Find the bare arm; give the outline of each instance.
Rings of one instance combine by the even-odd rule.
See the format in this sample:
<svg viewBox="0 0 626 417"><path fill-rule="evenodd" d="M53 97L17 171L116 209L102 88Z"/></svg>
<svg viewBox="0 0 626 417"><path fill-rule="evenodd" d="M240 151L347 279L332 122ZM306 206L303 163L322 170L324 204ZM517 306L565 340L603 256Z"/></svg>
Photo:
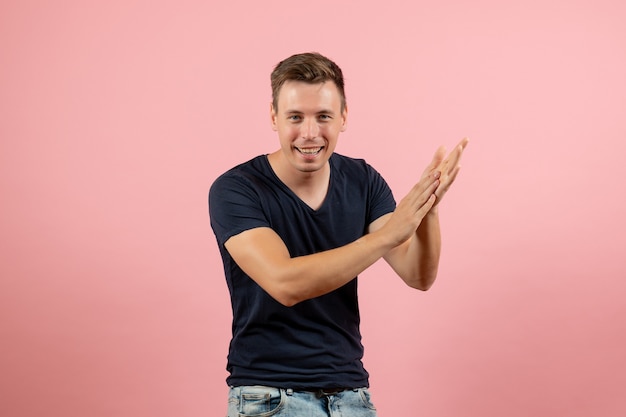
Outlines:
<svg viewBox="0 0 626 417"><path fill-rule="evenodd" d="M434 282L437 275L441 249L441 237L437 209L433 208L426 215L413 235L408 240L394 248L384 255L384 259L405 282L410 287L422 290L428 290ZM370 225L370 231L375 232L385 225L391 215L390 213L378 219Z"/></svg>
<svg viewBox="0 0 626 417"><path fill-rule="evenodd" d="M441 239L438 210L438 205L454 181L460 169L459 163L464 149L469 141L464 138L444 160L445 148L439 148L435 154L431 163L424 172L422 179L436 172L440 172L440 184L435 192L437 198L435 203L423 219L410 238L402 244L391 249L384 257L397 274L411 287L422 290L428 290L436 280L441 250ZM370 225L370 232L375 232L385 225L390 219L392 215L386 215L378 219ZM412 190L405 199L411 196ZM403 204L403 200L398 207Z"/></svg>

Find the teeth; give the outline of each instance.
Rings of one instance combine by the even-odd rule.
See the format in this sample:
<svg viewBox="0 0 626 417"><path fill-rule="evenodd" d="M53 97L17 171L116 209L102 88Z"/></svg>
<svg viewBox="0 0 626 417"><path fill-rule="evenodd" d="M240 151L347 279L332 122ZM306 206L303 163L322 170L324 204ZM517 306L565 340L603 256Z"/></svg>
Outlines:
<svg viewBox="0 0 626 417"><path fill-rule="evenodd" d="M309 155L313 155L319 153L322 149L324 147L320 147L316 148L296 148L300 153Z"/></svg>

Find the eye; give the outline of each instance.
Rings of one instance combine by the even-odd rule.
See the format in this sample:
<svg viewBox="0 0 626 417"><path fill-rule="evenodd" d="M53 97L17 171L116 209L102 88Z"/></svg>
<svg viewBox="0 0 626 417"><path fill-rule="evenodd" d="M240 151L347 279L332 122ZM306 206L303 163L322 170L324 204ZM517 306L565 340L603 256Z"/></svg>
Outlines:
<svg viewBox="0 0 626 417"><path fill-rule="evenodd" d="M295 122L297 122L301 120L301 116L299 115L294 114L287 117L287 120Z"/></svg>
<svg viewBox="0 0 626 417"><path fill-rule="evenodd" d="M322 121L327 121L332 119L332 117L330 115L326 114L321 114L317 117Z"/></svg>

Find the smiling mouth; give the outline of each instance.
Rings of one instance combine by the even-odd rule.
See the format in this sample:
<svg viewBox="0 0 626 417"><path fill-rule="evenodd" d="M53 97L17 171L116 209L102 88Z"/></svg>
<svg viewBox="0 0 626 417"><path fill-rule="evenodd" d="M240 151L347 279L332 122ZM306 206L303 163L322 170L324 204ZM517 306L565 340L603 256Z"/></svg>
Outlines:
<svg viewBox="0 0 626 417"><path fill-rule="evenodd" d="M316 155L325 147L321 146L323 147L306 148L302 148L296 147L295 149L299 152L304 155L311 156Z"/></svg>

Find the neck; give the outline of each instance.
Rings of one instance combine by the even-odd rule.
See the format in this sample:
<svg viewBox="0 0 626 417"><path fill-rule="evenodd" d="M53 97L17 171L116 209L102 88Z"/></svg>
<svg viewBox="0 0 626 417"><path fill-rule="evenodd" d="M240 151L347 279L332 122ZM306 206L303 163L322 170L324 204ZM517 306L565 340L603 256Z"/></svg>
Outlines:
<svg viewBox="0 0 626 417"><path fill-rule="evenodd" d="M330 165L327 161L322 168L318 170L308 172L298 170L282 157L281 150L268 155L268 160L274 172L281 181L312 208L316 209L321 205L325 198L329 183L330 175Z"/></svg>

